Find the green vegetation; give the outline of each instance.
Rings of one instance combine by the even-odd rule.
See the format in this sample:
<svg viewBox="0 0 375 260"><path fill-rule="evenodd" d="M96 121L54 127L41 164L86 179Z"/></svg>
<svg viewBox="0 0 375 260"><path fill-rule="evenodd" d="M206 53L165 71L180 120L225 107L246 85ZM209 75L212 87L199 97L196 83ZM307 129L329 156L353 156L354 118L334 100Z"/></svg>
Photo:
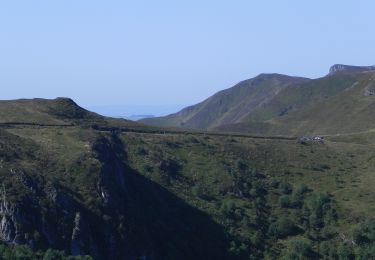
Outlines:
<svg viewBox="0 0 375 260"><path fill-rule="evenodd" d="M93 119L77 116L77 110L68 106L63 109L73 124L68 126L17 124L3 125L0 130L0 217L5 224L0 228L0 236L4 244L0 246L0 255L4 259L87 259L79 255L89 255L95 259L129 259L146 257L154 259L369 259L374 258L375 228L374 184L375 133L370 132L326 137L324 143L299 144L297 140L282 138L254 138L243 136L191 132L166 129L162 131L137 125L127 127L113 119ZM52 119L61 120L61 113L47 112Z"/></svg>
<svg viewBox="0 0 375 260"><path fill-rule="evenodd" d="M276 141L236 138L224 139L213 136L204 138L174 135L154 136L125 134L123 138L128 147L129 163L142 174L165 187L191 205L208 213L218 223L224 226L227 233L231 239L229 243L229 251L232 255L242 259L255 258L275 259L279 258L294 259L298 256L300 259L321 258L342 254L340 250L367 251L367 247L358 244L348 245L342 237L352 238L355 227L361 223L352 219L370 219L375 209L370 206L373 192L366 193L356 187L366 184L361 179L371 175L371 171L363 171L365 158L357 156L348 161L348 157L353 151L353 146L360 154L371 151L372 145L365 147L350 143L347 147L343 136L339 142L326 140L325 144L301 145L294 141ZM173 157L175 161L180 162L181 167L171 181L166 182L161 170L150 166L164 157ZM138 146L148 152L141 157L137 156ZM177 145L173 147L167 144L172 140Z"/></svg>
<svg viewBox="0 0 375 260"><path fill-rule="evenodd" d="M30 247L24 245L11 247L4 245L0 244L0 259L4 259L27 260L35 259L48 260L89 260L93 259L89 256L68 256L62 251L52 249L48 249L48 250L44 252L40 251L32 251Z"/></svg>
<svg viewBox="0 0 375 260"><path fill-rule="evenodd" d="M281 91L291 85L308 81L308 79L277 74L262 74L254 78L243 81L228 89L219 92L211 97L196 105L188 107L177 113L164 117L143 119L142 122L151 125L169 127L177 127L203 129L212 129L221 125L231 124L240 122L263 104L277 95Z"/></svg>
<svg viewBox="0 0 375 260"><path fill-rule="evenodd" d="M374 70L365 71L360 67L351 67L350 69L336 73L332 73L324 77L312 80L285 76L276 74L262 74L252 79L242 82L231 88L221 91L197 105L188 107L177 113L165 117L145 119L141 122L150 125L214 130L215 131L248 133L260 135L275 135L294 136L317 135L332 135L374 131L375 123L372 117L374 106L374 98L375 74Z"/></svg>

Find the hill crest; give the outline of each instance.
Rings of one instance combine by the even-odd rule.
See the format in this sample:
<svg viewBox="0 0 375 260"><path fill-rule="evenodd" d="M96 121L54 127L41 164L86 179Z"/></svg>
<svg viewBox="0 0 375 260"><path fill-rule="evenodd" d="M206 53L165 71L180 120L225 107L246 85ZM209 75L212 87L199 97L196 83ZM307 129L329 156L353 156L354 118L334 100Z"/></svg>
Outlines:
<svg viewBox="0 0 375 260"><path fill-rule="evenodd" d="M269 101L283 89L291 85L309 81L310 79L273 73L269 74L262 74L250 79L242 81L230 88L220 91L203 101L195 105L187 107L176 113L163 117L159 117L140 120L141 122L155 126L194 128L209 129L220 125L239 122L255 109Z"/></svg>
<svg viewBox="0 0 375 260"><path fill-rule="evenodd" d="M373 71L375 70L375 66L356 66L340 64L336 64L332 66L331 66L329 70L329 75L331 75L339 73L351 73L364 72Z"/></svg>
<svg viewBox="0 0 375 260"><path fill-rule="evenodd" d="M230 88L218 92L202 102L184 109L174 114L164 117L141 120L143 123L156 126L164 126L232 132L244 132L254 134L281 135L313 133L320 134L349 132L367 130L375 126L369 122L373 121L369 116L373 110L375 87L375 66L352 66L337 64L330 67L330 74L324 77L313 79L300 78L277 74L261 74L251 79L243 81Z"/></svg>

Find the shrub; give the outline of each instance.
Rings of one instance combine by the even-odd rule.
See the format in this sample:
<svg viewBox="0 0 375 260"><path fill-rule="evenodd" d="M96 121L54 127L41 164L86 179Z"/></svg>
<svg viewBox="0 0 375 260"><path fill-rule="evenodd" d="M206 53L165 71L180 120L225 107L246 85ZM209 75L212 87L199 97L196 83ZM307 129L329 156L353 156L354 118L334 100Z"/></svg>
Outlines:
<svg viewBox="0 0 375 260"><path fill-rule="evenodd" d="M259 247L260 247L263 242L264 238L262 232L256 231L251 237L251 242L254 246Z"/></svg>
<svg viewBox="0 0 375 260"><path fill-rule="evenodd" d="M244 160L240 159L239 158L236 162L236 168L240 171L244 171L248 169L248 166Z"/></svg>
<svg viewBox="0 0 375 260"><path fill-rule="evenodd" d="M313 252L310 240L309 240L302 238L297 238L299 239L294 239L288 242L287 250L284 253L284 259L312 259L313 257Z"/></svg>
<svg viewBox="0 0 375 260"><path fill-rule="evenodd" d="M255 181L252 185L252 189L251 187L249 194L250 192L250 196L254 197L258 197L265 193L265 190L263 186L263 183L259 181Z"/></svg>
<svg viewBox="0 0 375 260"><path fill-rule="evenodd" d="M280 182L278 186L279 187L279 191L283 194L288 194L292 193L293 188L291 184L287 182L283 182L285 181L281 182Z"/></svg>
<svg viewBox="0 0 375 260"><path fill-rule="evenodd" d="M334 222L337 218L337 214L334 208L333 209L332 201L329 195L325 193L320 194L314 194L305 200L303 207L303 214L305 218L308 222L310 228L319 229L324 227L324 225Z"/></svg>
<svg viewBox="0 0 375 260"><path fill-rule="evenodd" d="M232 241L230 243L230 247L229 252L233 255L238 257L242 255L246 252L247 252L247 246L243 243Z"/></svg>
<svg viewBox="0 0 375 260"><path fill-rule="evenodd" d="M365 245L367 246L357 247L355 249L355 253L356 259L364 260L369 259L375 259L375 245Z"/></svg>
<svg viewBox="0 0 375 260"><path fill-rule="evenodd" d="M272 236L276 237L277 238L283 238L296 233L297 232L297 228L293 221L290 220L286 218L282 217L275 222L270 225L268 233Z"/></svg>
<svg viewBox="0 0 375 260"><path fill-rule="evenodd" d="M279 200L279 205L283 208L287 208L291 206L291 203L289 195L284 195L280 197Z"/></svg>
<svg viewBox="0 0 375 260"><path fill-rule="evenodd" d="M301 183L303 184L298 185L296 189L295 190L295 194L297 195L301 195L305 194L308 190L308 188L305 184Z"/></svg>
<svg viewBox="0 0 375 260"><path fill-rule="evenodd" d="M44 260L62 260L66 259L65 254L61 251L56 250L52 249L48 249L45 253L43 259Z"/></svg>
<svg viewBox="0 0 375 260"><path fill-rule="evenodd" d="M204 190L201 185L198 184L196 185L192 188L192 192L194 196L201 198L204 196Z"/></svg>
<svg viewBox="0 0 375 260"><path fill-rule="evenodd" d="M24 260L33 259L33 253L31 249L29 247L25 246L17 246L16 248L15 246L14 253L15 259L20 260Z"/></svg>
<svg viewBox="0 0 375 260"><path fill-rule="evenodd" d="M347 245L343 244L341 244L337 249L337 253L339 257L339 259L353 259L354 257L353 251L351 247Z"/></svg>
<svg viewBox="0 0 375 260"><path fill-rule="evenodd" d="M280 182L278 180L274 179L271 181L271 186L274 188L278 188Z"/></svg>
<svg viewBox="0 0 375 260"><path fill-rule="evenodd" d="M359 228L356 229L353 233L353 238L356 243L360 245L368 244L370 243L374 243L375 241L375 219L369 219L371 220L366 220L365 222L361 224Z"/></svg>
<svg viewBox="0 0 375 260"><path fill-rule="evenodd" d="M225 216L226 217L230 218L234 216L234 212L236 208L234 202L229 200L227 200L223 202L220 209L221 214Z"/></svg>

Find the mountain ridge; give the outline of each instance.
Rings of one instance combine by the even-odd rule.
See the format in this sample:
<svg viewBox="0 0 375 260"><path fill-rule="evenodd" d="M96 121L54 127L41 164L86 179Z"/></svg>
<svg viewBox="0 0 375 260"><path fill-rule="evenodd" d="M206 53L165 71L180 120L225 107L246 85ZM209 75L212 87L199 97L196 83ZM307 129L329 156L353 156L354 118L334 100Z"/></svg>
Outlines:
<svg viewBox="0 0 375 260"><path fill-rule="evenodd" d="M157 126L166 126L190 128L199 128L208 129L217 126L223 122L235 122L246 116L249 112L264 103L281 90L291 84L294 84L310 80L306 78L296 77L274 73L270 74L261 74L253 78L247 80L241 81L232 87L218 92L205 100L195 105L187 107L176 113L165 117L159 117L148 119L140 120L140 122ZM213 110L214 115L211 114Z"/></svg>
<svg viewBox="0 0 375 260"><path fill-rule="evenodd" d="M140 124L136 122L124 119L116 119L103 116L85 109L80 106L70 98L60 97L53 99L45 99L41 98L8 100L0 100L0 123L42 124L47 125L73 125L92 124L107 125L110 123L125 126L139 126Z"/></svg>
<svg viewBox="0 0 375 260"><path fill-rule="evenodd" d="M328 110L330 103L333 107L347 101L354 111L358 110L362 105L373 101L369 98L375 94L374 76L375 67L365 66L332 65L329 75L315 79L310 79L285 76L278 74L261 74L254 78L243 81L231 88L220 91L202 102L184 109L174 114L164 117L141 120L140 122L151 125L235 132L242 132L254 134L262 134L289 135L309 133L323 134L346 131L350 132L356 129L355 125L362 125L358 118L365 119L361 117L354 117L354 124L350 123L351 127L338 128L338 117L343 121L345 117L339 109L335 110L336 116L332 115L330 126L324 123L325 127L320 129L316 127L320 120L324 120L325 113L311 111L320 111L319 106L325 102ZM261 95L252 95L252 87L249 83L263 78L268 78L264 84L257 84L258 89L269 90ZM221 96L231 96L235 98L229 102ZM285 84L280 78L286 77L290 80ZM335 96L340 96L346 100L339 101ZM363 128L373 127L366 123ZM242 87L248 91L237 91ZM315 109L311 108L308 113L308 107L315 107ZM275 81L269 80L270 77L277 80ZM359 90L354 93L351 89ZM369 108L363 107L367 112Z"/></svg>
<svg viewBox="0 0 375 260"><path fill-rule="evenodd" d="M375 70L375 66L356 66L340 64L336 64L332 66L331 66L329 70L329 74L327 75L332 75L338 73L342 73L359 72L364 72L373 71Z"/></svg>
<svg viewBox="0 0 375 260"><path fill-rule="evenodd" d="M103 117L100 121L90 114L85 117L71 100L31 100L9 102L3 108L9 109L9 117L19 117L16 124L0 124L0 217L0 259L67 259L71 260L108 259L221 259L225 260L266 259L294 259L297 254L306 259L323 258L332 254L339 255L343 250L368 258L370 248L375 238L368 231L373 227L371 220L375 213L373 168L374 164L374 132L346 135L326 136L322 142L301 143L295 138L281 138L230 134L161 129L149 132L147 126L125 127L122 120ZM360 93L370 102L373 97L363 95L360 82L351 88L347 78L341 79L329 89L319 81L296 87L300 92L325 90L329 94L351 92ZM47 119L63 120L67 125L45 125ZM356 244L348 246L341 234L352 237ZM310 99L325 100L323 95L311 95ZM363 74L362 82L368 82L368 74ZM25 118L34 123L22 123ZM38 117L30 118L37 111Z"/></svg>

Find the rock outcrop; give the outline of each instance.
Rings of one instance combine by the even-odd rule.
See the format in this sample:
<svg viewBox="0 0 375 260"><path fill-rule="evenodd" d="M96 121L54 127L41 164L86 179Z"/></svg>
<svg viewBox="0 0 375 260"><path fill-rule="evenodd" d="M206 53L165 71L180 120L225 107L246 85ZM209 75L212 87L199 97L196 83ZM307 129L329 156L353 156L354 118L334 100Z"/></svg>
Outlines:
<svg viewBox="0 0 375 260"><path fill-rule="evenodd" d="M7 200L5 188L2 188L0 196L0 215L1 219L0 226L0 239L5 242L11 244L17 244L21 242L21 235L19 229L20 216L19 216L17 208Z"/></svg>
<svg viewBox="0 0 375 260"><path fill-rule="evenodd" d="M339 64L334 64L336 65L331 66L329 70L329 75L333 75L339 73L343 73L360 72L373 71L375 70L375 66L355 66Z"/></svg>
<svg viewBox="0 0 375 260"><path fill-rule="evenodd" d="M88 209L86 200L76 195L75 191L54 178L42 177L38 175L38 171L49 171L45 169L35 169L9 168L8 175L12 180L13 185L17 187L16 195L4 185L0 191L0 241L10 245L17 245L26 244L35 249L53 248L64 251L72 255L89 255L96 259L119 259L124 251L132 251L128 249L124 250L125 239L122 239L116 227L125 225L125 219L117 220L118 215L125 216L126 187L125 170L122 145L115 135L99 138L94 142L92 153L96 156L90 158L99 166L93 171L83 166L81 170L91 175L92 179L97 181L90 189L99 191L95 198L95 191L92 195L92 203L96 203L96 207L101 209L103 217L99 217Z"/></svg>
<svg viewBox="0 0 375 260"><path fill-rule="evenodd" d="M92 237L90 228L84 220L80 212L75 213L74 223L74 227L72 232L71 243L71 254L76 256L77 255L82 255L89 254L93 256L98 257L97 247L94 242Z"/></svg>

